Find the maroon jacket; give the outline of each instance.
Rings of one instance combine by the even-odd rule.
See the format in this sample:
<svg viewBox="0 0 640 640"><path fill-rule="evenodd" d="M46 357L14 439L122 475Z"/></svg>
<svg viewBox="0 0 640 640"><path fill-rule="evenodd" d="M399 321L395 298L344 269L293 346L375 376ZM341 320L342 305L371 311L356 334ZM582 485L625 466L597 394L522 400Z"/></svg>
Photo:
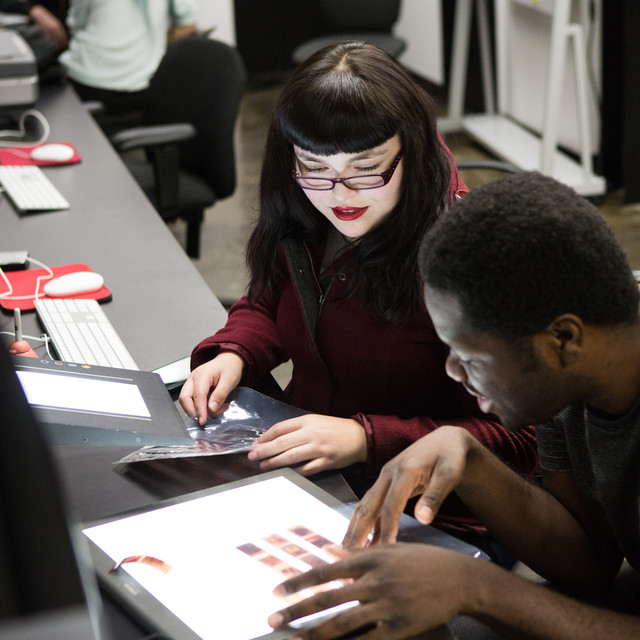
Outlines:
<svg viewBox="0 0 640 640"><path fill-rule="evenodd" d="M308 246L309 252L299 245L297 256L280 250L279 259L288 261L289 278L278 295L268 294L250 309L244 297L232 307L225 327L199 344L192 353L192 368L210 360L221 350L237 352L247 363L242 384L250 386L263 378L276 366L290 359L293 364L292 380L285 391L288 403L311 412L339 417L352 417L363 425L367 440L367 462L343 471L356 492L362 494L377 478L383 464L412 443L441 425L450 424L463 426L511 467L524 476L530 476L538 463L533 428L511 433L479 410L476 400L445 374L447 348L438 338L425 307L418 310L403 324L396 326L381 322L356 299L345 297L345 289L354 273L356 248L345 252L322 275L330 271L333 277L322 305L318 304L320 293L314 275L321 263L324 246ZM452 495L443 506L438 519L439 526L450 530L485 532L457 498ZM320 308L317 319L309 319ZM316 321L315 331L307 325Z"/></svg>

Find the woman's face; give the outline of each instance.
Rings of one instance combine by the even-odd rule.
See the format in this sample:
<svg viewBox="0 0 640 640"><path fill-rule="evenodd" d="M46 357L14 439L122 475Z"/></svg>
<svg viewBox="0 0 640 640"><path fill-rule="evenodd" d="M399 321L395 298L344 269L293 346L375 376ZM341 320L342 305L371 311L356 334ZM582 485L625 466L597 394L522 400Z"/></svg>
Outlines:
<svg viewBox="0 0 640 640"><path fill-rule="evenodd" d="M344 184L338 183L330 190L316 190L304 189L304 193L310 201L331 223L344 237L357 239L374 228L389 214L399 201L402 181L403 168L401 159L390 180L386 185L371 189L355 190L347 188ZM338 178L372 174L381 174L387 170L401 150L401 140L398 134L376 147L359 153L341 153L325 156L310 152L294 145L297 172L302 176Z"/></svg>

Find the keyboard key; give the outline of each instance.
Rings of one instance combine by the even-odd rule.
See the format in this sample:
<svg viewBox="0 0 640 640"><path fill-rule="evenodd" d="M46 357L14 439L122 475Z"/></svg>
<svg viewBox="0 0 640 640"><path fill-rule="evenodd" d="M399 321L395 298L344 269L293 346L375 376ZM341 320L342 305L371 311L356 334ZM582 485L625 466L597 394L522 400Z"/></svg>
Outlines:
<svg viewBox="0 0 640 640"><path fill-rule="evenodd" d="M19 212L58 210L69 209L70 205L40 168L35 165L0 165L0 183L10 200Z"/></svg>
<svg viewBox="0 0 640 640"><path fill-rule="evenodd" d="M55 298L57 299L36 299L35 304L36 311L61 360L74 363L138 370L138 367L97 301L88 299Z"/></svg>

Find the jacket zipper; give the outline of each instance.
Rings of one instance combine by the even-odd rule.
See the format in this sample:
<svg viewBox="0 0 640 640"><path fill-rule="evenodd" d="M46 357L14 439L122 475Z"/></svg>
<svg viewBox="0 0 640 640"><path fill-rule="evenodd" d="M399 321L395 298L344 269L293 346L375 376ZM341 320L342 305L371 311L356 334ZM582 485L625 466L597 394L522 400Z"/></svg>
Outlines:
<svg viewBox="0 0 640 640"><path fill-rule="evenodd" d="M313 278L317 287L320 292L317 309L317 315L318 321L320 316L324 302L325 301L334 278L332 277L327 288L325 292L319 281L315 271L314 264L306 243L303 243L306 252L309 259L309 261Z"/></svg>

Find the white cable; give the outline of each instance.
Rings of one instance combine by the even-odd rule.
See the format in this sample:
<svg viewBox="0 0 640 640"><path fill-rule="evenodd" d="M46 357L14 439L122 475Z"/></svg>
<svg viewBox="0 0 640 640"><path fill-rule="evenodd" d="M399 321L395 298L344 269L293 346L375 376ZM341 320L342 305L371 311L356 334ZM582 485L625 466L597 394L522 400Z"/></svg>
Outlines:
<svg viewBox="0 0 640 640"><path fill-rule="evenodd" d="M25 258L28 262L36 264L48 272L46 275L37 276L35 293L32 295L19 295L13 296L13 287L2 268L0 266L0 275L8 287L8 291L0 293L0 300L33 300L38 299L41 295L39 290L41 281L44 279L50 279L54 277L52 269L43 263L31 257Z"/></svg>
<svg viewBox="0 0 640 640"><path fill-rule="evenodd" d="M36 146L46 141L50 134L50 126L44 115L39 111L35 109L27 109L20 116L17 130L0 130L0 138L13 137L18 139L4 141L0 140L0 147L10 147L18 145L29 146ZM42 126L43 132L37 140L31 141L25 141L27 135L25 123L28 116L34 117Z"/></svg>
<svg viewBox="0 0 640 640"><path fill-rule="evenodd" d="M40 337L23 334L22 336L24 340L25 339L34 340L47 343L46 342L50 341L49 335L43 334ZM0 335L7 335L14 336L14 332L10 331L0 331Z"/></svg>
<svg viewBox="0 0 640 640"><path fill-rule="evenodd" d="M53 278L54 274L51 268L42 262L34 258L27 256L26 260L31 263L35 264L46 270L48 274L38 276L36 280L36 287L34 295L18 296L12 296L13 286L0 266L0 275L4 280L8 287L8 291L0 294L0 299L7 300L30 300L39 298L40 283L44 278L48 279ZM39 337L31 336L27 335L23 335L23 339L36 340L44 343L48 355L51 360L55 359L51 353L50 348L51 339L45 332ZM13 332L2 331L0 334L14 335Z"/></svg>

